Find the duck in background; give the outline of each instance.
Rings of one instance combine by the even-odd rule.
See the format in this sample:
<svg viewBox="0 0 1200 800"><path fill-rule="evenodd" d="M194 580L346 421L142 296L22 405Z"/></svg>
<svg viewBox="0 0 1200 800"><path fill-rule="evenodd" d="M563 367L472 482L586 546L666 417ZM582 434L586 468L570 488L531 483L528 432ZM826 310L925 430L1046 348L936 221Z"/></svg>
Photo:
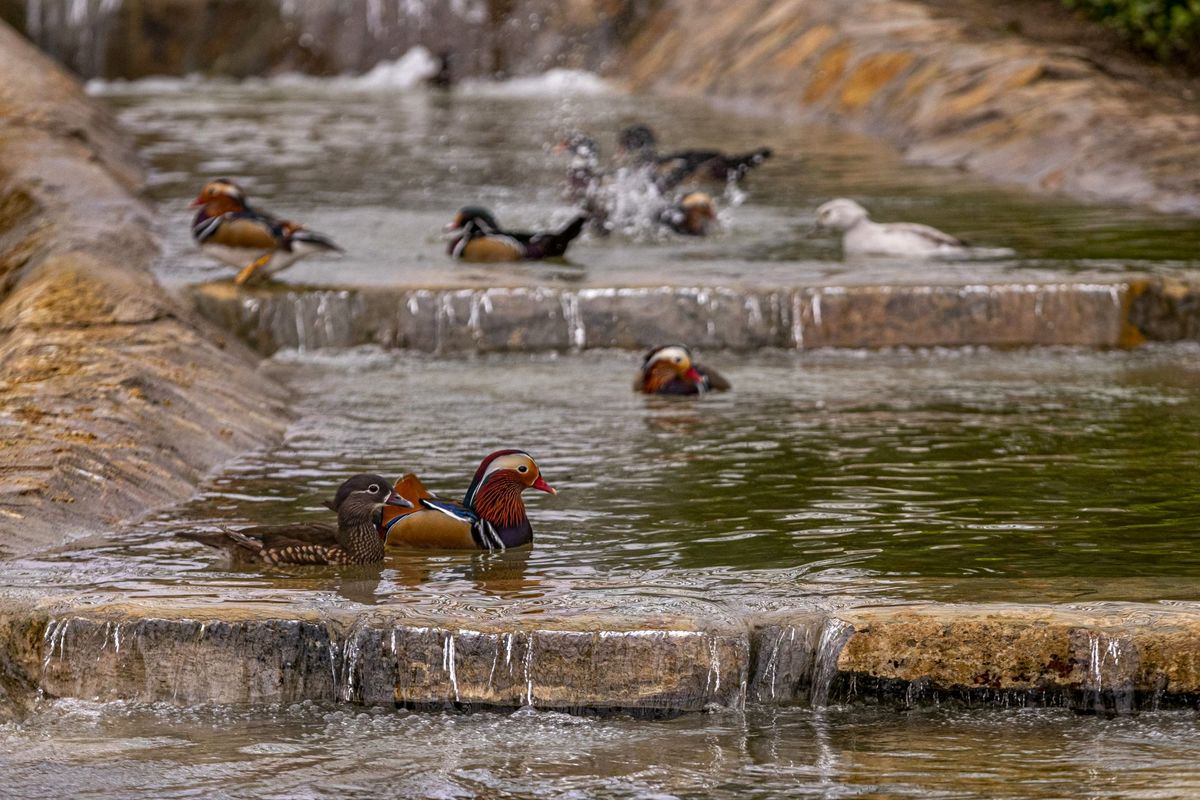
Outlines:
<svg viewBox="0 0 1200 800"><path fill-rule="evenodd" d="M659 156L657 149L657 137L651 128L644 124L635 124L622 130L618 138L619 148L625 159L635 164L649 167L654 175L654 180L661 190L667 191L690 179L708 179L726 183L741 181L749 171L765 162L772 154L771 148L763 147L741 154L726 154L716 150L685 150Z"/></svg>
<svg viewBox="0 0 1200 800"><path fill-rule="evenodd" d="M696 395L711 391L723 391L731 389L731 383L714 370L695 362L690 350L686 345L675 344L657 347L649 351L644 358L633 385L635 391L647 394L674 395Z"/></svg>
<svg viewBox="0 0 1200 800"><path fill-rule="evenodd" d="M841 198L826 202L816 210L816 227L841 232L843 252L850 255L917 256L964 255L971 247L961 239L926 225L914 223L878 223L871 221L865 208L853 200Z"/></svg>
<svg viewBox="0 0 1200 800"><path fill-rule="evenodd" d="M241 269L234 280L235 284L242 285L262 277L272 277L301 259L319 253L342 253L342 249L327 236L306 229L300 224L279 219L249 206L243 189L231 180L219 178L207 183L190 206L199 208L192 225L192 236L204 254Z"/></svg>
<svg viewBox="0 0 1200 800"><path fill-rule="evenodd" d="M412 503L392 491L386 479L374 474L360 474L349 479L340 486L332 503L325 503L337 512L337 524L311 523L257 526L234 530L182 532L179 536L226 552L234 564L299 565L348 565L377 563L383 560L382 512L384 508L412 508Z"/></svg>
<svg viewBox="0 0 1200 800"><path fill-rule="evenodd" d="M685 194L671 206L661 212L659 220L663 225L678 234L693 236L706 236L716 226L718 219L715 202L711 196L704 192L697 191Z"/></svg>
<svg viewBox="0 0 1200 800"><path fill-rule="evenodd" d="M531 488L554 495L558 492L544 480L534 459L522 449L504 449L491 453L481 462L461 503L440 499L427 490L415 474L407 474L394 485L394 492L414 506L411 510L391 507L384 510L381 522L388 546L499 551L530 544L534 536L521 496L524 490Z"/></svg>
<svg viewBox="0 0 1200 800"><path fill-rule="evenodd" d="M579 235L587 219L587 214L579 214L558 232L520 232L502 230L490 210L477 206L466 206L459 210L454 219L445 229L450 239L448 253L456 259L472 262L508 262L562 257L570 243Z"/></svg>

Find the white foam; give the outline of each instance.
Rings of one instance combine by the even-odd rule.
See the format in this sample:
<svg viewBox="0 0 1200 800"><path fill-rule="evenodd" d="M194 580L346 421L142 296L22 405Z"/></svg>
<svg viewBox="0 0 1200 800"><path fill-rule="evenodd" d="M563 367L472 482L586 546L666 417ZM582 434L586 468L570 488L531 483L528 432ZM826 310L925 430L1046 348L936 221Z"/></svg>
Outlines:
<svg viewBox="0 0 1200 800"><path fill-rule="evenodd" d="M362 75L342 75L331 77L317 77L293 72L267 77L252 77L239 81L242 87L326 88L330 87L350 91L374 92L414 89L439 72L438 61L427 48L417 45L398 59L381 62ZM618 93L615 85L588 71L555 68L541 74L500 81L469 79L461 83L461 91L470 95L502 97L535 97L594 96ZM194 74L184 77L153 76L132 81L93 79L86 83L87 93L94 95L135 95L174 94L194 90L203 85L235 85L239 83L227 78L210 78Z"/></svg>
<svg viewBox="0 0 1200 800"><path fill-rule="evenodd" d="M538 75L512 78L502 81L467 80L462 83L462 90L467 93L481 95L505 97L532 97L573 95L582 96L592 96L613 94L618 92L614 85L593 73L581 70L554 68Z"/></svg>

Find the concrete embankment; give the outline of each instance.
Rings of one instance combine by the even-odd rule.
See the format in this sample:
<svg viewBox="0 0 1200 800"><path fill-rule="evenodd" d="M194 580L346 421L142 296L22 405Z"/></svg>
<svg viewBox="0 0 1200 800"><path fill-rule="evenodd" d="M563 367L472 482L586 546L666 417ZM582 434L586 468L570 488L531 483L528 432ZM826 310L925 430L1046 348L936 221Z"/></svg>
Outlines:
<svg viewBox="0 0 1200 800"><path fill-rule="evenodd" d="M0 630L6 655L3 684L13 708L20 708L39 691L51 697L179 703L283 703L304 700L410 706L515 707L524 705L573 711L618 710L659 714L758 704L824 704L830 702L885 702L903 705L952 702L1063 706L1092 712L1195 705L1200 695L1200 614L1150 605L1119 604L1087 610L1015 605L865 607L832 612L803 608L737 624L685 619L642 620L601 615L500 621L412 618L381 609L362 613L271 605L189 606L181 601L106 604L62 598L8 597Z"/></svg>
<svg viewBox="0 0 1200 800"><path fill-rule="evenodd" d="M700 347L729 349L978 345L1000 347L1055 345L1111 347L1200 338L1200 287L1157 279L1105 283L1006 284L922 286L833 286L771 290L745 290L722 287L671 287L584 289L518 288L468 289L274 289L240 290L227 283L205 284L189 290L199 311L266 355L283 348L347 347L366 344L438 352L568 349L600 347L639 348L679 339Z"/></svg>
<svg viewBox="0 0 1200 800"><path fill-rule="evenodd" d="M142 177L138 163L110 118L85 96L76 82L0 22L0 156L0 549L11 552L56 545L71 537L103 530L188 495L205 472L234 454L280 435L285 415L282 390L256 373L254 358L238 342L223 335L158 285L148 270L158 251L150 211L136 197Z"/></svg>

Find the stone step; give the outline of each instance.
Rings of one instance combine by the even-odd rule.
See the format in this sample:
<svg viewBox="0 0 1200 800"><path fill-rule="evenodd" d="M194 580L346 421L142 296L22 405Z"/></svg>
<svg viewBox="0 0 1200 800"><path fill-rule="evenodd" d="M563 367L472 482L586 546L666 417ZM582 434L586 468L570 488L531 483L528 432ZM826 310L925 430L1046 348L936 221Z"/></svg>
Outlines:
<svg viewBox="0 0 1200 800"><path fill-rule="evenodd" d="M981 704L1053 705L1102 712L1195 705L1200 698L1200 609L1141 604L1103 604L1086 609L1025 605L916 605L867 607L829 611L803 607L731 624L668 616L644 619L605 615L500 620L415 619L383 608L360 612L246 603L197 606L178 599L142 604L10 595L4 599L0 631L5 657L2 686L10 715L38 696L143 702L261 704L305 701L423 707L534 707L572 712L619 711L649 715L760 705L879 701L905 706L953 701Z"/></svg>
<svg viewBox="0 0 1200 800"><path fill-rule="evenodd" d="M449 289L405 288L289 288L240 289L227 282L203 284L188 290L198 310L265 354L288 348L312 349L370 344L430 352L643 348L678 340L698 347L743 350L762 348L849 348L1066 345L1094 347L1132 346L1148 340L1200 339L1200 287L1151 278L1109 283L1006 283L962 285L821 286L763 290L720 287L624 287L577 289L527 288Z"/></svg>

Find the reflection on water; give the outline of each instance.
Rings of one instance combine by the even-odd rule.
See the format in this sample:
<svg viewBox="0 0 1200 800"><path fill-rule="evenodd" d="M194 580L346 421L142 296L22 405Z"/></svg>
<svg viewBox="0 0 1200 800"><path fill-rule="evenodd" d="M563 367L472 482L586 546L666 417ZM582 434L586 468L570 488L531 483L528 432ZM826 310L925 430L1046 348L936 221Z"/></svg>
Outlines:
<svg viewBox="0 0 1200 800"><path fill-rule="evenodd" d="M906 167L887 147L841 132L724 112L696 99L557 95L493 88L444 93L381 88L370 92L339 81L152 82L106 97L150 164L151 195L159 204L168 244L161 275L173 283L229 277L229 270L204 260L190 243L188 202L206 179L220 175L243 180L256 203L330 234L350 252L341 261L305 261L288 271L283 280L311 284L508 285L516 284L611 285L678 284L785 286L826 282L1028 280L1140 270L1169 271L1196 265L1200 222L1121 208L1089 206L989 185L953 170ZM665 148L711 146L737 152L768 144L776 154L746 182L746 196L720 198L722 233L706 239L671 237L635 241L619 236L585 239L572 246L569 266L525 265L466 266L449 261L439 232L458 207L472 202L490 206L509 228L563 224L573 214L560 195L567 164L545 147L573 127L593 132L605 158L612 154L618 129L638 119L654 125ZM1017 259L926 263L915 269L910 260L868 259L842 261L835 238L808 238L816 205L837 195L857 198L881 221L904 220L929 223L982 246L1012 248Z"/></svg>
<svg viewBox="0 0 1200 800"><path fill-rule="evenodd" d="M531 797L662 797L751 798L802 797L1045 798L1180 798L1200 795L1200 769L1195 758L1195 712L1167 712L1106 720L1058 710L976 710L780 709L688 716L660 722L614 718L589 718L525 709L512 713L412 713L382 709L350 710L305 704L253 712L224 708L172 708L61 701L45 704L25 726L0 726L0 797L178 798Z"/></svg>
<svg viewBox="0 0 1200 800"><path fill-rule="evenodd" d="M64 552L5 564L3 579L11 585L181 596L214 603L233 597L389 605L414 614L463 612L473 614L567 613L606 610L740 615L748 610L793 606L821 598L837 603L887 598L961 600L1194 600L1200 556L1192 541L1200 519L1200 477L1193 467L1200 440L1200 381L1195 345L1125 352L1039 351L852 352L704 354L734 381L734 392L695 399L645 398L628 391L636 356L612 352L445 358L368 351L280 356L269 367L295 387L301 415L279 447L242 458L208 483L195 499L114 542L79 543ZM392 551L382 569L364 574L317 568L234 571L222 566L216 553L170 535L188 527L311 520L347 473L417 471L436 492L460 497L482 454L516 445L532 452L561 496L526 495L537 538L532 551L494 555Z"/></svg>

